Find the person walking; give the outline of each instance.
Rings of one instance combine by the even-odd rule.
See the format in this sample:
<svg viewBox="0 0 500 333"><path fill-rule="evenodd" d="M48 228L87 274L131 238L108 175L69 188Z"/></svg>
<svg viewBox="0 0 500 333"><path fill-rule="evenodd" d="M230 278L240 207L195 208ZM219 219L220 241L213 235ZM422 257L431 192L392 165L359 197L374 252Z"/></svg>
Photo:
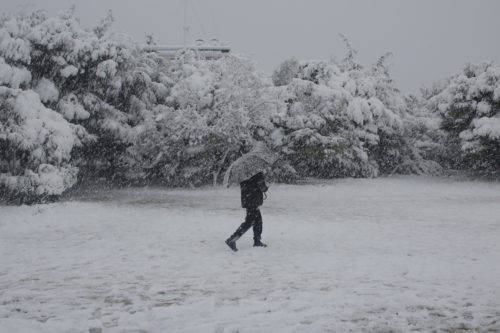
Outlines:
<svg viewBox="0 0 500 333"><path fill-rule="evenodd" d="M254 247L267 247L267 244L262 243L261 238L263 226L261 213L259 208L263 203L268 187L265 182L264 172L259 172L250 178L241 182L240 181L241 193L241 207L246 209L246 217L244 222L239 227L225 242L233 251L237 252L236 242L242 235L252 227L253 227L253 231Z"/></svg>

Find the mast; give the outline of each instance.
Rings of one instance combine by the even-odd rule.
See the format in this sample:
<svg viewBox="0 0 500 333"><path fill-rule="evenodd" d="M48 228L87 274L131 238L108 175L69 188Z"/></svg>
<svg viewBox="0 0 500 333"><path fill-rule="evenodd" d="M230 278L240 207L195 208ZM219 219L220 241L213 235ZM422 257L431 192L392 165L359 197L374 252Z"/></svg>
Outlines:
<svg viewBox="0 0 500 333"><path fill-rule="evenodd" d="M144 45L142 49L147 52L155 52L167 59L175 59L181 50L183 51L190 50L194 51L196 58L213 59L217 59L227 55L231 52L231 47L226 44L221 42L217 39L212 39L208 41L201 39L196 40L194 44L188 44L188 36L190 29L188 21L188 10L189 0L182 0L183 7L183 41L182 45Z"/></svg>
<svg viewBox="0 0 500 333"><path fill-rule="evenodd" d="M183 35L183 45L185 49L187 45L187 35L189 31L189 27L187 24L187 4L188 0L183 0L184 6L184 16Z"/></svg>

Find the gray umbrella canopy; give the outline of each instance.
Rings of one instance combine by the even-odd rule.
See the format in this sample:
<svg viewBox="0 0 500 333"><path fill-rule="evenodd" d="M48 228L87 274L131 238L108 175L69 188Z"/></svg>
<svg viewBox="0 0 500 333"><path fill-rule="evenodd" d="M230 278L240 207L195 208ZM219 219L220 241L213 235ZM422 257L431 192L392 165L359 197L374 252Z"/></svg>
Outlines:
<svg viewBox="0 0 500 333"><path fill-rule="evenodd" d="M250 178L260 172L264 172L272 166L277 159L277 157L264 147L259 144L254 150L242 156L232 163L225 174L224 181L224 185L229 186L232 184L238 184Z"/></svg>

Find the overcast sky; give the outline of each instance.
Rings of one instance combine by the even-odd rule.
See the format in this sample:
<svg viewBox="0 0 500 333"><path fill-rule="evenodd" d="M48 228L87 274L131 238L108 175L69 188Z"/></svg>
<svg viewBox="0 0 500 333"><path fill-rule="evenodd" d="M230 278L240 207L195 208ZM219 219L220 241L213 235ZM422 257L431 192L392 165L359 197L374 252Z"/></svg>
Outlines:
<svg viewBox="0 0 500 333"><path fill-rule="evenodd" d="M190 30L187 40L217 38L230 42L233 52L247 54L257 61L257 68L270 72L284 59L295 57L300 60L315 59L342 58L346 50L338 34L347 36L358 53L358 62L368 67L387 51L393 52L391 72L398 87L405 92L417 92L419 87L444 78L457 71L467 62L500 59L500 19L500 0L83 0L0 0L0 11L10 13L25 9L44 9L51 15L76 3L77 14L85 26L91 27L104 17L108 9L112 9L115 20L114 30L130 34L140 41L144 41L144 33L152 33L160 44L183 44L184 8Z"/></svg>

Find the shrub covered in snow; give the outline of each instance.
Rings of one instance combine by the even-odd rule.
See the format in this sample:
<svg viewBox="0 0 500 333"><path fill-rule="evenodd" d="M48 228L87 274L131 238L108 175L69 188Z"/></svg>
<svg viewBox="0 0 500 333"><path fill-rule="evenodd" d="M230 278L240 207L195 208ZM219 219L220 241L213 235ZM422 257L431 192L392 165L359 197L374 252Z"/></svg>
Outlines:
<svg viewBox="0 0 500 333"><path fill-rule="evenodd" d="M444 86L435 94L428 99L427 108L441 117L441 127L447 134L448 161L451 166L466 169L471 168L478 171L497 172L500 168L500 64L495 62L469 64L459 73L449 78Z"/></svg>

